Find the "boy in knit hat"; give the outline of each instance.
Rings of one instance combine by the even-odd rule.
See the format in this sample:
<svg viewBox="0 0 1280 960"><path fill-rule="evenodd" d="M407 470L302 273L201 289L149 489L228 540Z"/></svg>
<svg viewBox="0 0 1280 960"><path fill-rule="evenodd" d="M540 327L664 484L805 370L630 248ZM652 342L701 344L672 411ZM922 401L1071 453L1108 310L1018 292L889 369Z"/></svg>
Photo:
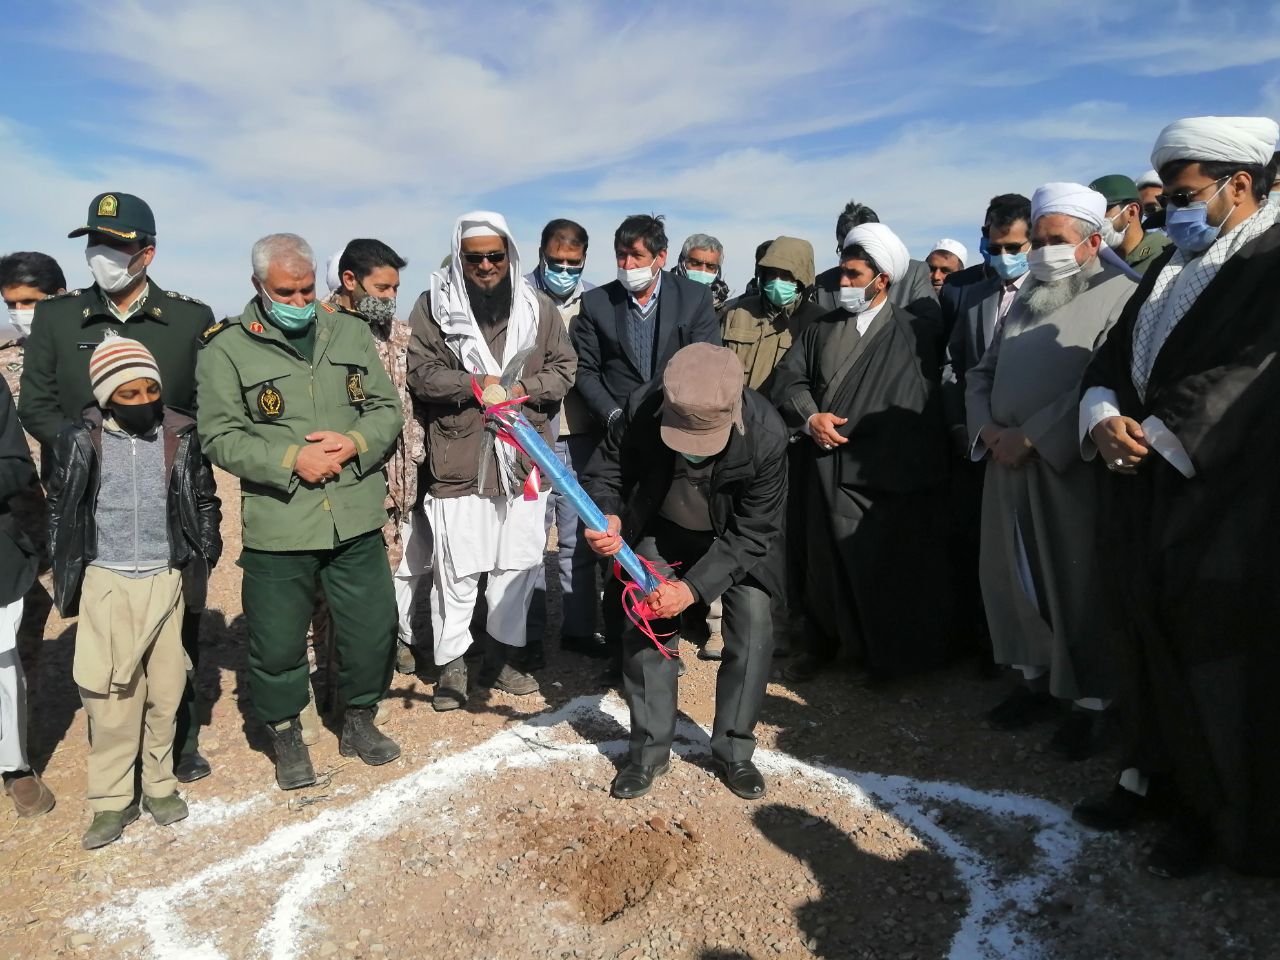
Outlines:
<svg viewBox="0 0 1280 960"><path fill-rule="evenodd" d="M161 376L153 355L140 342L108 334L91 355L89 374L96 403L58 437L49 488L50 544L55 600L62 616L80 616L72 671L88 716L90 740L88 799L95 816L82 842L88 850L112 843L139 814L134 782L141 753L142 808L163 826L189 815L173 774L174 725L189 665L180 640L184 606L202 607L209 573L221 553L220 508L211 467L201 451L193 419L163 406Z"/></svg>

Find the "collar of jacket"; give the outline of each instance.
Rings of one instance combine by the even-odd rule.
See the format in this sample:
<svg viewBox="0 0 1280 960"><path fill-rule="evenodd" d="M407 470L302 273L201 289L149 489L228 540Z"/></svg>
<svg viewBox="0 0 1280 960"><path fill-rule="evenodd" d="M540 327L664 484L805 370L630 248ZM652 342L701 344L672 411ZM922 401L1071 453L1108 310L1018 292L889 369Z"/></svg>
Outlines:
<svg viewBox="0 0 1280 960"><path fill-rule="evenodd" d="M164 436L165 448L166 466L171 468L178 443L181 438L195 429L196 420L172 408L166 406L161 427ZM95 403L85 408L82 415L84 422L89 426L90 438L98 454L101 455L101 435L104 424L104 414L100 407Z"/></svg>
<svg viewBox="0 0 1280 960"><path fill-rule="evenodd" d="M106 293L95 283L85 291L88 296L88 303L82 314L82 326L86 326L95 319L103 317L114 323L121 324L129 321L122 321L113 313L108 305ZM162 323L169 323L163 312L162 301L168 299L162 296L165 292L148 277L145 290L139 296L146 299L143 305L129 320L144 316Z"/></svg>

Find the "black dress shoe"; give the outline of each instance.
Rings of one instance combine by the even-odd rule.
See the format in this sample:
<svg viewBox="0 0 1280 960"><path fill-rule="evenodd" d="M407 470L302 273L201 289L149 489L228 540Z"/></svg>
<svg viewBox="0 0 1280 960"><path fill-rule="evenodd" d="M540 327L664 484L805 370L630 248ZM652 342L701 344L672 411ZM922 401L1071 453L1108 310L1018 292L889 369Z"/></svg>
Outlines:
<svg viewBox="0 0 1280 960"><path fill-rule="evenodd" d="M654 780L670 771L670 760L651 766L645 766L629 762L616 776L610 789L613 797L626 800L642 797L650 791Z"/></svg>
<svg viewBox="0 0 1280 960"><path fill-rule="evenodd" d="M1031 690L1024 686L1020 686L987 714L987 720L998 729L1007 730L1023 729L1035 723L1051 720L1059 715L1061 707L1057 699L1047 692Z"/></svg>
<svg viewBox="0 0 1280 960"><path fill-rule="evenodd" d="M734 794L743 799L754 800L763 797L766 792L766 785L763 776L751 760L734 762L719 761L720 769L725 783Z"/></svg>
<svg viewBox="0 0 1280 960"><path fill-rule="evenodd" d="M1109 724L1109 716L1103 711L1073 710L1057 729L1048 744L1050 751L1070 761L1081 761L1097 753L1105 743Z"/></svg>
<svg viewBox="0 0 1280 960"><path fill-rule="evenodd" d="M1164 878L1175 879L1189 877L1202 871L1207 863L1212 841L1212 831L1204 819L1186 813L1178 816L1156 843L1148 857L1146 864L1147 870L1154 875Z"/></svg>
<svg viewBox="0 0 1280 960"><path fill-rule="evenodd" d="M1072 808L1072 819L1083 825L1099 831L1119 831L1129 829L1147 814L1151 803L1146 797L1116 784L1109 792L1084 799Z"/></svg>
<svg viewBox="0 0 1280 960"><path fill-rule="evenodd" d="M594 659L607 659L611 651L603 636L598 633L588 635L562 634L560 642L561 649L566 652L574 653Z"/></svg>
<svg viewBox="0 0 1280 960"><path fill-rule="evenodd" d="M211 774L211 766L198 752L194 751L180 757L175 764L174 769L175 778L182 783L189 783L205 778Z"/></svg>

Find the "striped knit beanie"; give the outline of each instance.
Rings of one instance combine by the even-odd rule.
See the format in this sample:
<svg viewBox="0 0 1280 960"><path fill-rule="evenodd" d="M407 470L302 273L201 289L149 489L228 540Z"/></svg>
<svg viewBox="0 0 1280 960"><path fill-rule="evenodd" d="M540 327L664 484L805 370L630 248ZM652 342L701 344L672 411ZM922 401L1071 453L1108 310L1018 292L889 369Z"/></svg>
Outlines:
<svg viewBox="0 0 1280 960"><path fill-rule="evenodd" d="M91 354L89 372L93 394L100 407L106 408L114 392L125 383L142 378L149 378L161 384L161 376L155 359L151 352L140 342L109 332Z"/></svg>

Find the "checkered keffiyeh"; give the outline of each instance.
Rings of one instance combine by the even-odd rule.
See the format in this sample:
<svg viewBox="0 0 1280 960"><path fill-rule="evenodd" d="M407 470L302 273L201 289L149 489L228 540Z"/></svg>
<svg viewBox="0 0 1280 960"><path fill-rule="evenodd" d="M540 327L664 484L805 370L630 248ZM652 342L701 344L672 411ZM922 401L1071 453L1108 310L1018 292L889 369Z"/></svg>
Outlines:
<svg viewBox="0 0 1280 960"><path fill-rule="evenodd" d="M1160 350L1170 334L1211 282L1228 259L1280 220L1280 203L1269 201L1253 215L1229 233L1220 237L1202 254L1192 257L1180 249L1162 269L1147 300L1141 307L1134 327L1131 378L1140 397L1144 399L1152 368Z"/></svg>

